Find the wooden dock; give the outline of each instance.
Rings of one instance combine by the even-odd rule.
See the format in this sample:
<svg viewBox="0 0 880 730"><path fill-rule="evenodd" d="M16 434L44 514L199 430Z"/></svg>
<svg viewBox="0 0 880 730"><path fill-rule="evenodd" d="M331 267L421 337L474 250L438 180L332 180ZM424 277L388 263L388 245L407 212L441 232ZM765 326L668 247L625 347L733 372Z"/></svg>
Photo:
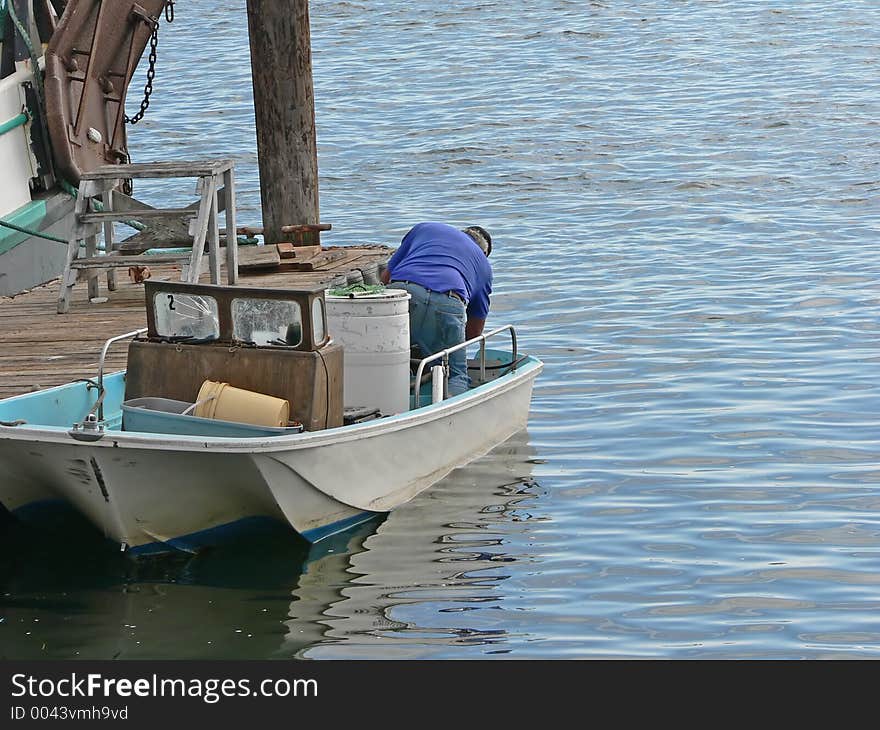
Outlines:
<svg viewBox="0 0 880 730"><path fill-rule="evenodd" d="M93 303L88 300L86 285L75 287L69 313L61 315L56 313L60 282L56 280L13 297L0 297L0 399L66 383L79 378L96 377L100 352L107 339L146 326L143 284L136 284L120 271L117 291L107 292L106 277L102 275L100 297L107 297L107 302ZM303 266L298 270L281 270L276 266L240 270L239 286L286 288L329 283L338 277L387 260L394 249L379 245L326 247L311 266ZM110 349L105 368L107 373L126 368L127 347L120 343ZM151 279L179 280L181 268L177 265L150 266ZM210 279L204 274L202 279L206 284Z"/></svg>

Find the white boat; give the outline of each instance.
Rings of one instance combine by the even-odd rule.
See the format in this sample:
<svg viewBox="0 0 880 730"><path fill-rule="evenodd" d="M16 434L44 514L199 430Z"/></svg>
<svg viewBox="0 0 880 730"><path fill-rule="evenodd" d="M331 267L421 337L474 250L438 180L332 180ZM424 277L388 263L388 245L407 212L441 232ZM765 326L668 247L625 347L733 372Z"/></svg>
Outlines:
<svg viewBox="0 0 880 730"><path fill-rule="evenodd" d="M409 392L408 405L401 412L383 413L381 407L342 416L343 346L328 334L324 289L295 292L147 281L147 329L108 340L101 355L98 377L0 401L0 504L24 520L39 519L58 504L80 512L123 549L136 555L177 550L193 551L222 539L224 534L263 519L284 521L309 542L315 542L403 504L454 470L487 452L527 426L533 383L543 366L537 358L519 352L513 327L507 324L459 346L479 350L471 361L473 387L458 396L444 397L449 349L420 360L411 384L409 366L403 386ZM198 416L196 386L207 374L270 395L293 387L289 404L299 423L268 428L256 435L253 425ZM239 321L232 322L241 302L257 307L265 316L249 323L254 333L279 330L275 311L290 319L290 306L296 305L295 340L255 342L256 334L241 334ZM110 345L129 338L128 370L103 376L103 362ZM182 328L178 312L195 308L211 330ZM151 400L192 406L172 413L143 406ZM385 391L390 371L374 376L376 393ZM487 346L509 335L509 349ZM304 374L299 384L288 383L290 372ZM233 328L239 335L234 347L228 344ZM387 348L375 360L387 362Z"/></svg>

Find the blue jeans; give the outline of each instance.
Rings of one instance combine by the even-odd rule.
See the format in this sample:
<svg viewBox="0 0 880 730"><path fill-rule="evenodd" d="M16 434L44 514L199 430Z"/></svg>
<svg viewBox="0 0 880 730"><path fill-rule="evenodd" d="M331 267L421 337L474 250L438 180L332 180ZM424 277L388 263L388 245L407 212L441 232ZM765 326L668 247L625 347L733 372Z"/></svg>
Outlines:
<svg viewBox="0 0 880 730"><path fill-rule="evenodd" d="M417 345L424 357L464 342L466 317L465 306L461 300L446 293L434 292L412 282L393 281L388 285L397 288L404 289L412 295L409 304L410 334L411 345ZM457 395L467 390L470 382L467 370L467 356L464 348L450 355L450 374L448 384L449 395ZM439 360L429 365L439 364Z"/></svg>

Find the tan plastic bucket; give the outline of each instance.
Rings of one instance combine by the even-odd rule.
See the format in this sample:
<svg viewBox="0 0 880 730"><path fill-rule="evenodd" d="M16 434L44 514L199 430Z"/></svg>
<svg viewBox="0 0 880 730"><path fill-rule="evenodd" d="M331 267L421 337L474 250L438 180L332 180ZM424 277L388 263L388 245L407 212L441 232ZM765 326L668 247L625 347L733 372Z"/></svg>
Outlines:
<svg viewBox="0 0 880 730"><path fill-rule="evenodd" d="M196 405L193 415L204 418L273 427L287 427L289 420L289 401L271 396L233 387L226 383L207 380L202 384L196 400Z"/></svg>

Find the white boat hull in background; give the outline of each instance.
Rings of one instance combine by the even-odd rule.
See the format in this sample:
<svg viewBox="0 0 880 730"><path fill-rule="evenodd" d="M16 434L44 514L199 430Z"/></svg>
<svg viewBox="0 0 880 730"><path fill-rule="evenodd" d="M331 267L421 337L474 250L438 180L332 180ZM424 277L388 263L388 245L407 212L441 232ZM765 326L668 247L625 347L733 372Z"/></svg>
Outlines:
<svg viewBox="0 0 880 730"><path fill-rule="evenodd" d="M26 107L24 86L34 84L30 68L21 63L21 68L0 80L0 130L0 158L3 162L3 174L0 178L0 220L17 227L0 226L0 296L11 296L58 277L62 271L66 260L67 247L52 239L67 239L72 222L74 197L57 186L50 191L32 192L30 181L38 176L38 164L31 149L31 128L38 122L22 112ZM51 238L28 234L23 231L31 231Z"/></svg>

